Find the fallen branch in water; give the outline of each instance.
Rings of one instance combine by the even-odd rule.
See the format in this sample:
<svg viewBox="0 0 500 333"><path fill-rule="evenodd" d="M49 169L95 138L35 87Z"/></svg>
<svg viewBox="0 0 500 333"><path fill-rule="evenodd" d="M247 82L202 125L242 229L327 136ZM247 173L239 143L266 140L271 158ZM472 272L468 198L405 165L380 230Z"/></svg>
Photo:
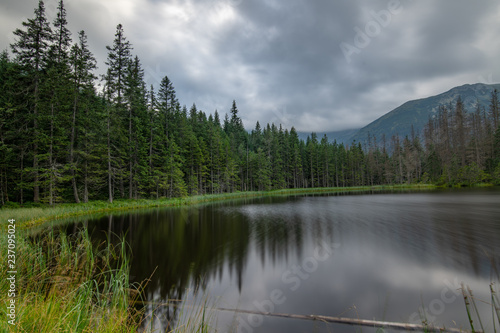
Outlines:
<svg viewBox="0 0 500 333"><path fill-rule="evenodd" d="M285 318L307 320L316 320L324 322L360 326L364 326L382 328L388 328L411 331L440 332L452 332L463 333L468 332L461 329L447 328L441 328L416 324L391 322L372 320L367 320L351 318L334 317L319 315L308 315L286 314L279 313L259 312L247 310L237 309L216 308L217 311L229 311L233 312L267 316Z"/></svg>
<svg viewBox="0 0 500 333"><path fill-rule="evenodd" d="M306 320L315 320L329 323L333 323L357 326L363 326L379 328L387 328L410 331L433 332L471 333L470 331L456 328L443 328L418 324L391 322L372 320L368 320L351 318L335 317L320 315L309 315L289 314L279 313L263 312L240 309L218 308L206 308L209 310L242 313L272 317ZM171 303L140 302L144 304L150 304L158 306L179 306L178 304L174 304L174 302L183 302L179 300L171 300ZM185 304L181 306L190 306Z"/></svg>

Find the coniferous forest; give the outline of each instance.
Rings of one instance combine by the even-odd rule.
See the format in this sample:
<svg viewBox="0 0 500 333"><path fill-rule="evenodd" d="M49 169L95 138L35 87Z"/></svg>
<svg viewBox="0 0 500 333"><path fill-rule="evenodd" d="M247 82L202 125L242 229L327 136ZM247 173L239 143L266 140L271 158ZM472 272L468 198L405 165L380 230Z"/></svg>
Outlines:
<svg viewBox="0 0 500 333"><path fill-rule="evenodd" d="M244 128L236 102L228 101L228 111L208 113L198 109L195 105L185 106L177 99L173 81L165 76L158 87L146 85L140 59L133 55L133 48L123 27L119 24L107 47L107 61L99 66L107 73L101 77L96 77L97 61L89 49L85 32L81 31L75 36L68 30L64 2L60 1L56 18L47 18L44 3L40 1L34 15L14 31L16 41L0 55L0 201L3 206L13 201L23 205L37 203L86 202L96 200L178 197L187 195L223 193L238 191L415 183L434 183L442 185L471 185L483 182L500 184L500 138L498 93L493 91L488 109L466 110L460 98L451 105L443 106L422 131L417 131L409 137L369 138L363 143L340 144L312 134L302 141L294 128L287 129L278 124L256 125L250 132Z"/></svg>

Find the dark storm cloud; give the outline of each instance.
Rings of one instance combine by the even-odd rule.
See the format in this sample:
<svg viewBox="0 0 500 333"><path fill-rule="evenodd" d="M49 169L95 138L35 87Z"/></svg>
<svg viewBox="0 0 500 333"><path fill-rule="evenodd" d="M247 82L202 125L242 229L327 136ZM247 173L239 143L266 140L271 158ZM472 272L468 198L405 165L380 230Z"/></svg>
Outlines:
<svg viewBox="0 0 500 333"><path fill-rule="evenodd" d="M251 129L258 119L261 123L274 122L306 131L322 131L361 127L408 100L440 93L457 85L485 80L497 81L500 74L496 64L500 52L499 35L499 5L493 0L476 2L464 1L360 0L356 1L256 0L129 0L121 1L67 0L68 20L73 33L85 28L91 48L99 59L100 71L104 71L106 54L105 45L111 45L117 23L123 23L126 34L142 62L148 82L157 86L165 74L174 82L181 103L189 105L196 103L198 108L210 113L217 109L222 115L229 110L232 100L236 100L246 127ZM12 39L12 32L27 17L31 17L37 2L8 0L1 3L0 47L5 48ZM47 5L55 8L57 0L48 0Z"/></svg>

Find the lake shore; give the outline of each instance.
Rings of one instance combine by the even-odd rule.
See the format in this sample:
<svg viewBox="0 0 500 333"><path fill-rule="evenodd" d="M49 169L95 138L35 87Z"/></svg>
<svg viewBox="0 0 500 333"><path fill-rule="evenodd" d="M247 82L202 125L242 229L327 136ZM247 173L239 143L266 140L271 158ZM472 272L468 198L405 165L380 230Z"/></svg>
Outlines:
<svg viewBox="0 0 500 333"><path fill-rule="evenodd" d="M438 186L430 184L411 184L409 185L389 185L346 187L312 188L283 189L279 190L238 192L231 193L199 195L179 198L173 198L126 200L116 200L112 203L105 201L91 201L87 203L71 203L57 204L53 206L6 208L0 209L0 219L4 228L8 219L15 219L19 228L23 229L37 227L54 220L87 215L91 214L149 208L171 207L175 207L222 201L273 196L286 196L306 194L318 194L348 192L375 191L400 190L418 190L437 189Z"/></svg>
<svg viewBox="0 0 500 333"><path fill-rule="evenodd" d="M93 248L88 234L82 231L74 236L58 235L49 232L42 240L37 241L28 236L34 227L44 226L52 230L52 224L47 222L58 219L75 217L98 213L104 215L108 212L124 212L159 207L175 207L223 202L234 200L284 196L319 195L342 193L400 193L441 189L437 185L418 185L372 186L341 188L292 189L261 192L240 192L228 194L206 195L172 199L146 200L119 200L112 204L101 201L97 201L84 204L63 204L53 207L13 208L0 210L3 218L23 216L17 220L20 231L16 236L19 256L17 284L23 287L23 291L16 300L19 325L28 330L34 327L43 327L42 332L85 327L92 330L98 328L98 332L110 332L118 330L130 332L138 331L142 324L142 310L136 311L132 305L144 286L132 285L128 279L130 266L129 257L121 250L128 245L123 241L110 248ZM178 332L209 331L210 323L204 316L204 311L186 309L189 326ZM9 285L7 280L8 274L0 274L4 282L0 286L6 296ZM117 301L111 304L104 301L93 302L106 299L112 294ZM0 244L6 250L7 240L5 236ZM40 276L46 282L40 284ZM61 315L51 310L56 308ZM110 287L105 293L101 291ZM0 300L6 302L5 296ZM357 201L363 198L352 198ZM35 213L39 215L33 220Z"/></svg>

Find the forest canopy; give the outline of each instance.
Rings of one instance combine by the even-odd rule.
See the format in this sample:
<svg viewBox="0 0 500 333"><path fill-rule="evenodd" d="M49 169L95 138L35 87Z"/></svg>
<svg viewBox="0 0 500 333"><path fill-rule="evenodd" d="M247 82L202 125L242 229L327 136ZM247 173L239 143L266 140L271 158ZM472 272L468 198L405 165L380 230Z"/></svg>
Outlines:
<svg viewBox="0 0 500 333"><path fill-rule="evenodd" d="M366 143L353 142L349 144L330 142L326 136L319 138L314 132L305 140L300 140L295 128L285 129L279 124L256 125L252 131L245 130L235 100L222 120L217 110L208 114L193 105L188 108L177 99L173 82L165 75L158 87L146 85L140 59L133 55L132 44L127 39L124 27L118 23L114 39L111 35L104 75L99 78L95 75L97 61L90 51L85 32L80 30L74 38L67 27L66 10L61 0L54 18L47 18L43 1L39 1L33 18L21 23L21 27L14 31L15 42L0 54L0 203L4 205L14 202L24 205L43 203L80 202L103 200L173 197L199 194L294 188L330 187L430 182L451 185L470 185L483 182L500 183L500 138L498 93L493 91L488 109L466 110L461 99L441 108L423 130L406 137L368 137ZM97 82L102 82L102 89L97 89Z"/></svg>

